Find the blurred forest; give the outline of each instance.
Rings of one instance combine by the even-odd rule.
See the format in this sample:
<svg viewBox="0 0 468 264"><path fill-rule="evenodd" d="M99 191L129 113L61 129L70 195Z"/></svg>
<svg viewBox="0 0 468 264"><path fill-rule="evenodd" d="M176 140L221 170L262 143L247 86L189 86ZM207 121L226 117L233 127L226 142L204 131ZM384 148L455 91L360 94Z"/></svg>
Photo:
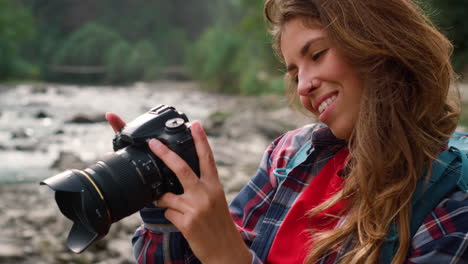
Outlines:
<svg viewBox="0 0 468 264"><path fill-rule="evenodd" d="M213 91L240 94L257 94L282 91L282 68L274 57L263 22L262 13L263 1L239 0L99 0L0 0L0 81L27 80L54 82L121 84L142 80L149 81L161 78L190 78L201 82ZM455 49L453 64L458 72L465 72L468 61L468 21L468 2L464 0L424 0L423 4L429 15L454 43Z"/></svg>

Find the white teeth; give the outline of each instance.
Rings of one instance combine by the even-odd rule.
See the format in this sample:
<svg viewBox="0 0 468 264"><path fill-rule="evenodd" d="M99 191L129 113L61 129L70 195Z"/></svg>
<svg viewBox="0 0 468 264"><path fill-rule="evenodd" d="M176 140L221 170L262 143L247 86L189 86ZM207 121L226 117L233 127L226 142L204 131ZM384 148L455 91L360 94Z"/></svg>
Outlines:
<svg viewBox="0 0 468 264"><path fill-rule="evenodd" d="M320 114L324 112L325 110L337 97L336 95L335 95L331 97L321 103L318 108Z"/></svg>

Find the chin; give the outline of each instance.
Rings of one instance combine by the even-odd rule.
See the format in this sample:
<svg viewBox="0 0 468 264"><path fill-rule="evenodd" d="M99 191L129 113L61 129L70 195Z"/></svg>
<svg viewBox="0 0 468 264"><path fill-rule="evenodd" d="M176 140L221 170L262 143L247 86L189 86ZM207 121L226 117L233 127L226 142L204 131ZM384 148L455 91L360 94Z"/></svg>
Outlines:
<svg viewBox="0 0 468 264"><path fill-rule="evenodd" d="M330 127L330 129L334 136L338 138L338 139L347 140L349 139L351 135L351 131L349 131L345 129L340 128L336 128Z"/></svg>

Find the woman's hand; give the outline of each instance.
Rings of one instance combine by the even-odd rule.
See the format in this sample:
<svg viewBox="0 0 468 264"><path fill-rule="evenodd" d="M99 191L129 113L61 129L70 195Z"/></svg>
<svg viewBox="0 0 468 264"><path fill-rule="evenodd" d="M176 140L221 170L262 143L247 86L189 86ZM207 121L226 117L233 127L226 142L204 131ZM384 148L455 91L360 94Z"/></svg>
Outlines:
<svg viewBox="0 0 468 264"><path fill-rule="evenodd" d="M186 162L160 142L154 139L149 142L150 149L176 174L184 189L184 194L176 195L172 193L167 193L157 202L157 206L167 208L165 215L182 233L187 240L194 254L205 264L214 263L228 264L251 263L252 256L240 235L230 215L222 186L219 179L214 158L205 133L199 122L194 122L191 127L191 131L200 163L200 179L196 175ZM126 124L116 113L106 113L106 118L115 132L119 132Z"/></svg>
<svg viewBox="0 0 468 264"><path fill-rule="evenodd" d="M157 203L158 206L167 208L165 215L182 233L187 240L194 254L204 263L251 263L252 256L237 230L229 212L223 189L218 176L214 158L205 133L199 122L194 122L191 127L191 131L200 163L200 179L185 161L156 139L152 139L149 143L150 149L176 174L184 189L184 193L180 195L165 193ZM117 128L119 123L116 120Z"/></svg>
<svg viewBox="0 0 468 264"><path fill-rule="evenodd" d="M116 133L120 131L125 125L125 123L119 116L114 113L109 112L105 114L106 121L107 120L113 129Z"/></svg>

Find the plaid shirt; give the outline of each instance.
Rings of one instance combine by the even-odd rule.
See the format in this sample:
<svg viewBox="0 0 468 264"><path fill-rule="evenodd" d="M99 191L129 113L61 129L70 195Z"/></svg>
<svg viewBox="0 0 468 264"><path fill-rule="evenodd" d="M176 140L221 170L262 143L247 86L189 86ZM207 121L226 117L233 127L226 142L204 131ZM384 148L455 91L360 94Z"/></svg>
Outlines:
<svg viewBox="0 0 468 264"><path fill-rule="evenodd" d="M346 141L336 139L328 128L320 125L310 125L303 128L288 132L274 141L266 151L257 173L235 198L230 205L231 214L245 242L249 247L253 255L252 263L263 263L268 254L276 234L284 218L296 199L332 156L346 145ZM464 263L468 263L468 202L466 193L459 191L450 194L428 215L414 237L406 263ZM146 207L140 211L144 223L136 232L133 238L134 255L139 263L200 263L193 254L180 232L163 217L164 210L154 207ZM277 177L277 169L285 168L288 161L298 150L302 145L312 139L312 150L305 161L295 168L285 177ZM339 252L319 261L319 263L338 263L340 258L345 252ZM459 170L446 170L446 173L459 173Z"/></svg>

